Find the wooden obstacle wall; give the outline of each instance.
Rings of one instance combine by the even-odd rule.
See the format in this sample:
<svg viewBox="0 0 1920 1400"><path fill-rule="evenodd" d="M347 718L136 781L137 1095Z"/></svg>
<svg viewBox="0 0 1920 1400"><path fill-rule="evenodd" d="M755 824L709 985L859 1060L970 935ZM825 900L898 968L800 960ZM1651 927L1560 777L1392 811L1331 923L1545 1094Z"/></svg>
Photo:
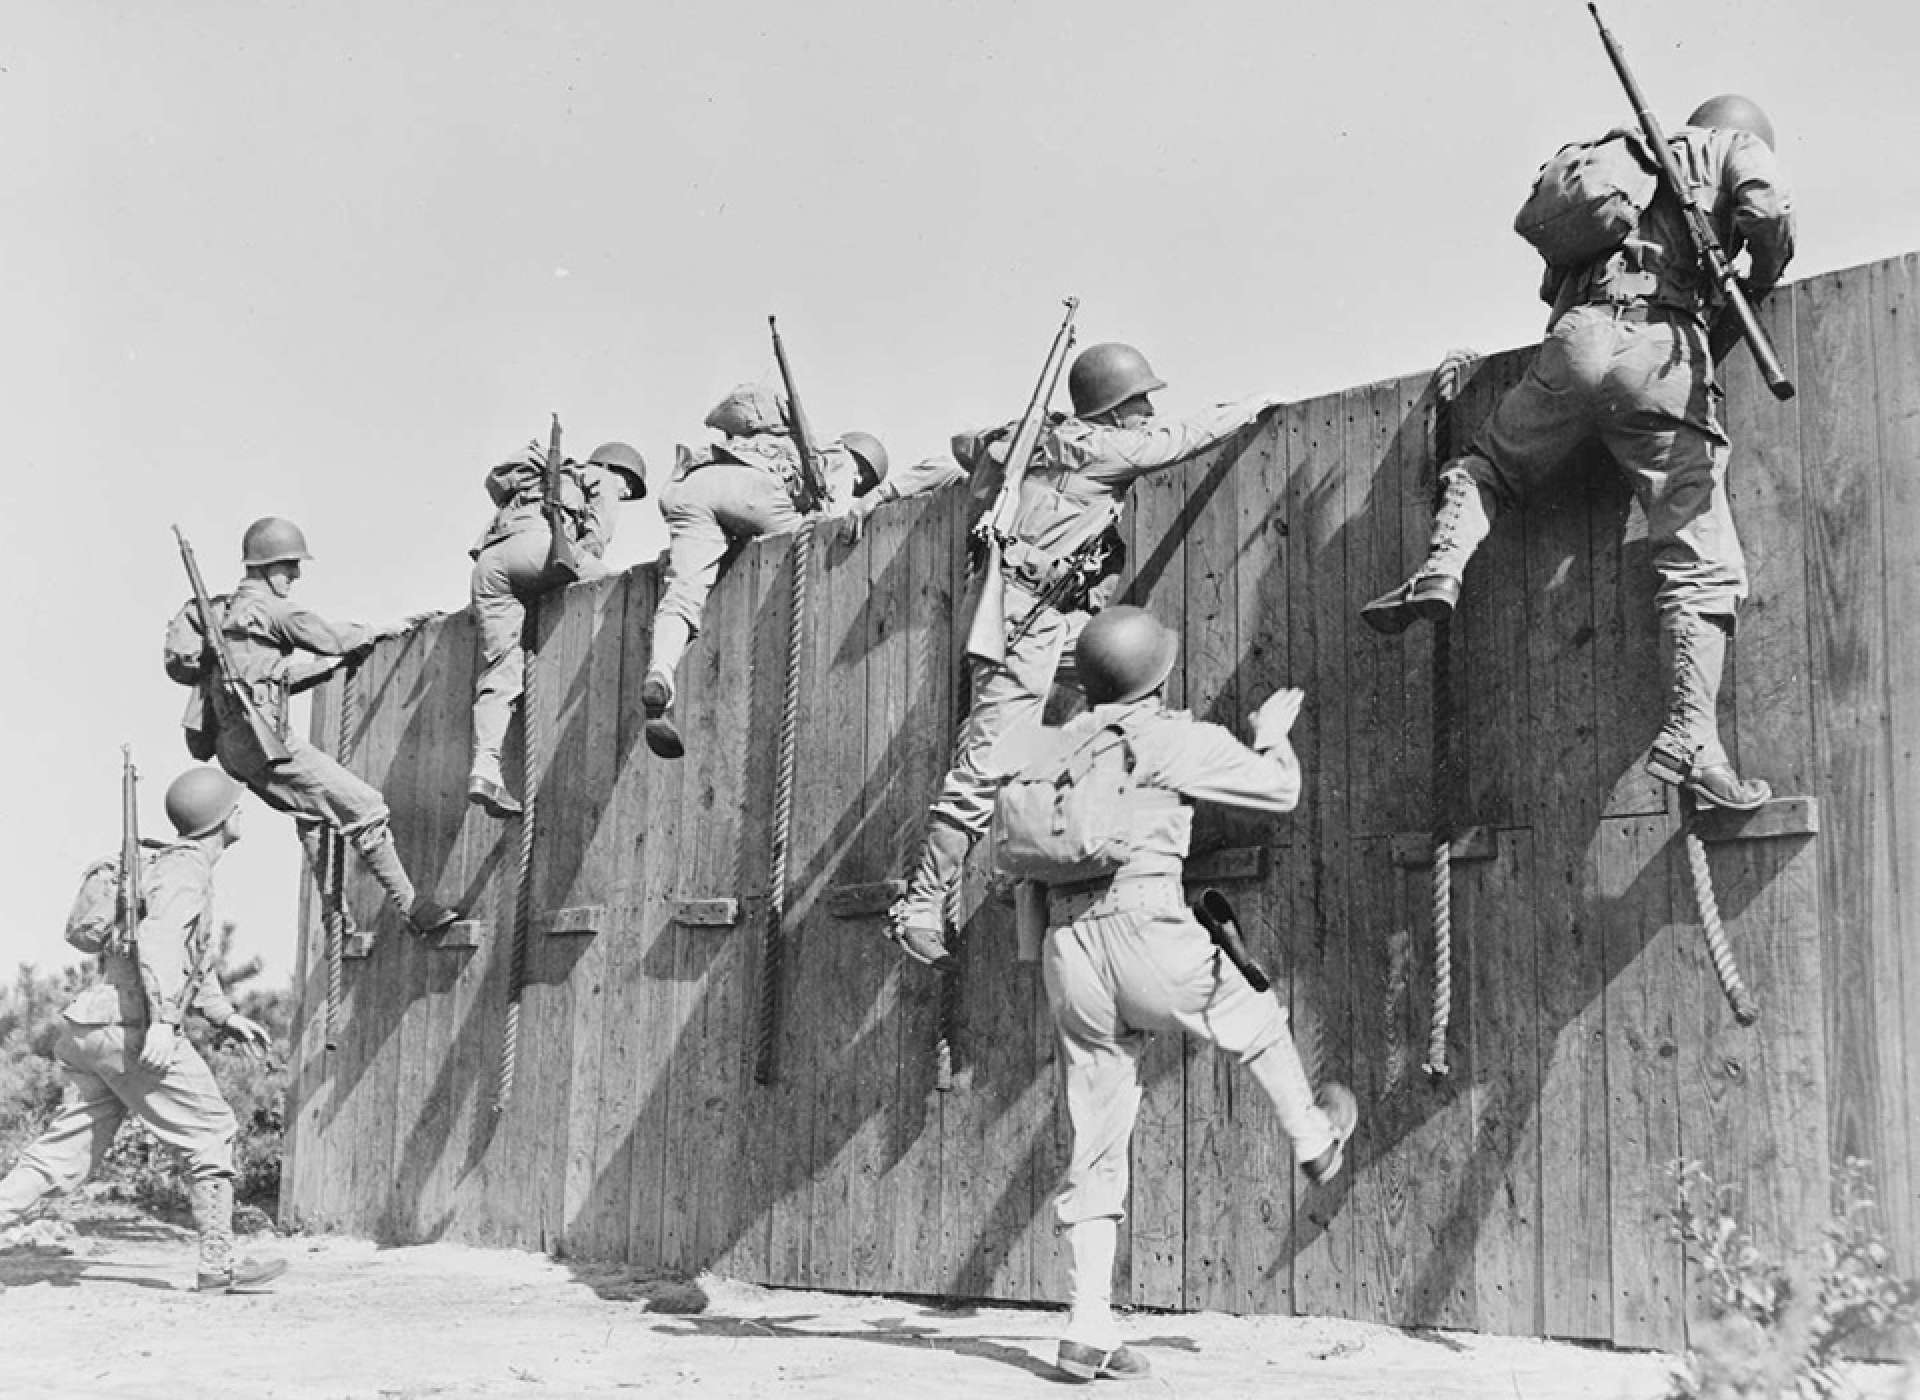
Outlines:
<svg viewBox="0 0 1920 1400"><path fill-rule="evenodd" d="M1913 255L1796 284L1764 312L1800 397L1775 403L1740 353L1727 370L1735 509L1754 575L1722 711L1741 768L1817 801L1820 832L1712 845L1721 909L1763 1018L1740 1029L1719 994L1695 919L1674 802L1640 767L1661 715L1648 552L1624 488L1601 455L1569 462L1563 495L1505 519L1472 567L1450 654L1455 768L1443 794L1448 822L1493 838L1454 862L1452 1075L1423 1075L1432 963L1430 870L1396 860L1396 839L1418 851L1433 823L1432 645L1426 630L1382 640L1356 614L1421 555L1436 471L1425 374L1292 404L1243 441L1140 484L1129 511L1131 593L1184 631L1173 700L1235 727L1274 686L1303 685L1304 802L1287 820L1203 813L1195 848L1239 907L1252 942L1279 968L1309 1072L1351 1082L1364 1105L1351 1174L1329 1190L1304 1189L1266 1103L1235 1065L1167 1038L1149 1053L1119 1296L1145 1306L1313 1314L1667 1346L1681 1342L1690 1277L1666 1231L1669 1161L1684 1153L1739 1189L1762 1241L1812 1240L1838 1156L1871 1158L1900 1267L1920 1271L1920 901L1920 646L1920 260ZM509 995L519 831L463 804L475 638L465 614L419 628L318 693L314 736L386 791L409 866L492 926L475 949L432 948L398 932L357 870L348 889L359 919L387 929L368 959L347 963L337 1048L325 1049L326 941L309 897L303 922L293 1120L283 1199L287 1222L404 1242L448 1237L816 1288L1058 1300L1066 1278L1049 1206L1069 1144L1043 991L976 859L965 882L962 968L947 984L885 945L870 891L909 862L959 714L960 501L954 496L882 511L855 547L820 535L812 552L785 947L768 1024L763 937L794 548L766 540L735 559L682 676L688 758L665 764L644 750L637 697L660 580L651 568L573 589L545 608L530 732L544 765L514 1094L494 1113ZM1456 410L1468 433L1527 361L1519 351L1484 361ZM755 1082L757 1037L771 1023L774 1082Z"/></svg>

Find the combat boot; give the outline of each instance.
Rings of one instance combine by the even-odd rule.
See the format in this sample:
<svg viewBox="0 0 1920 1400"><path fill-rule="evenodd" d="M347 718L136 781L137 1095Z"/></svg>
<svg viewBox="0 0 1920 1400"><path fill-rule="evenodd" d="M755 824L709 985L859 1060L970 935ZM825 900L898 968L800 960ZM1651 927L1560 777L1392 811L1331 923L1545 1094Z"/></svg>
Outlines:
<svg viewBox="0 0 1920 1400"><path fill-rule="evenodd" d="M1079 1380L1106 1379L1135 1380L1151 1378L1152 1369L1146 1358L1124 1345L1110 1351L1063 1339L1059 1344L1056 1365L1064 1373Z"/></svg>
<svg viewBox="0 0 1920 1400"><path fill-rule="evenodd" d="M190 1188L190 1205L199 1241L199 1262L195 1288L199 1292L234 1292L256 1287L280 1276L288 1268L286 1261L276 1258L234 1260L233 1190L230 1178L195 1179Z"/></svg>
<svg viewBox="0 0 1920 1400"><path fill-rule="evenodd" d="M416 933L431 934L446 928L457 920L456 912L417 892L401 862L387 822L380 820L351 832L350 838L357 852L395 909L399 911Z"/></svg>
<svg viewBox="0 0 1920 1400"><path fill-rule="evenodd" d="M890 908L888 938L912 959L942 970L952 965L952 957L945 940L946 906L949 894L959 877L972 839L964 829L937 816L930 821L916 868L903 895Z"/></svg>
<svg viewBox="0 0 1920 1400"><path fill-rule="evenodd" d="M1401 633L1418 620L1437 622L1451 616L1460 595L1465 566L1491 529L1492 512L1489 497L1466 468L1452 465L1442 475L1443 494L1434 520L1428 555L1412 576L1400 586L1366 604L1361 611L1362 619L1377 632L1390 635Z"/></svg>
<svg viewBox="0 0 1920 1400"><path fill-rule="evenodd" d="M469 803L480 807L494 818L503 820L523 814L523 807L506 786L502 777L496 769L490 772L474 771L469 778L467 793Z"/></svg>
<svg viewBox="0 0 1920 1400"><path fill-rule="evenodd" d="M685 753L684 741L669 714L675 699L674 685L671 676L661 671L655 670L648 673L641 686L640 697L646 718L643 733L648 748L657 756L667 759L680 759Z"/></svg>
<svg viewBox="0 0 1920 1400"><path fill-rule="evenodd" d="M1743 811L1760 807L1772 796L1766 782L1742 780L1733 768L1720 739L1717 721L1717 698L1722 679L1730 621L1679 610L1663 613L1660 622L1661 659L1668 696L1667 718L1650 749L1645 769L1658 780L1680 787L1701 803Z"/></svg>
<svg viewBox="0 0 1920 1400"><path fill-rule="evenodd" d="M1344 1148L1357 1129L1358 1115L1357 1099L1346 1086L1331 1082L1321 1086L1315 1097L1316 1105L1329 1117L1335 1138L1330 1146L1317 1156L1300 1164L1301 1172L1315 1185L1324 1185L1337 1177L1344 1163Z"/></svg>

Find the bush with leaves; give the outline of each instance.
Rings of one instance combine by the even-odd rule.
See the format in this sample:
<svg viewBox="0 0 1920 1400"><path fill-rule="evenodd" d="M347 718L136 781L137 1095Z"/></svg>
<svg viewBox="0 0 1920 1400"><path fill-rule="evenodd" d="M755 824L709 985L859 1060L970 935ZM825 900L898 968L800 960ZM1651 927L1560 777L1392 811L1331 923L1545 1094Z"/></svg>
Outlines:
<svg viewBox="0 0 1920 1400"><path fill-rule="evenodd" d="M1867 1163L1850 1157L1835 1171L1833 1216L1822 1229L1819 1246L1786 1263L1762 1251L1739 1223L1730 1188L1721 1188L1697 1161L1674 1162L1677 1201L1672 1230L1704 1280L1709 1316L1696 1328L1683 1370L1674 1377L1670 1400L1739 1400L1791 1396L1803 1400L1837 1400L1857 1393L1845 1372L1845 1352L1872 1339L1912 1345L1920 1336L1920 1283L1897 1276L1880 1226Z"/></svg>

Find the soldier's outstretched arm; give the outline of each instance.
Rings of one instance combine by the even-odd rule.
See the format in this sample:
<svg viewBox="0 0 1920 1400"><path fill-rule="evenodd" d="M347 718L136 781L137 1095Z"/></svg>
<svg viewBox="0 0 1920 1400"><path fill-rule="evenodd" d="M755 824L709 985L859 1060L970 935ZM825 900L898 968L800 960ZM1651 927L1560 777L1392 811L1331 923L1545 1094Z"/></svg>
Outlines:
<svg viewBox="0 0 1920 1400"><path fill-rule="evenodd" d="M1276 396L1264 395L1215 406L1181 419L1152 420L1138 427L1102 427L1087 441L1088 459L1081 469L1094 479L1113 485L1125 484L1145 474L1175 466L1233 436L1284 402Z"/></svg>
<svg viewBox="0 0 1920 1400"><path fill-rule="evenodd" d="M1297 805L1301 790L1301 771L1294 751L1284 735L1264 751L1244 745L1222 726L1197 722L1181 735L1177 750L1168 756L1156 774L1155 784L1169 787L1194 800L1275 813L1289 812Z"/></svg>

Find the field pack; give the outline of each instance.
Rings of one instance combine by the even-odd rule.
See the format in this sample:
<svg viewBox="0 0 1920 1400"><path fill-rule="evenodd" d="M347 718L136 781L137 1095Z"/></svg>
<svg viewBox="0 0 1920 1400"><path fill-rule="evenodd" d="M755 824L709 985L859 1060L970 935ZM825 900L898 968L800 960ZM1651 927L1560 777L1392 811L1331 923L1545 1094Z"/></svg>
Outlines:
<svg viewBox="0 0 1920 1400"><path fill-rule="evenodd" d="M1640 132L1618 127L1596 140L1566 145L1541 167L1529 195L1514 218L1514 229L1553 267L1576 267L1618 248L1634 230L1658 190L1658 167Z"/></svg>
<svg viewBox="0 0 1920 1400"><path fill-rule="evenodd" d="M1131 805L1125 799L1134 789L1135 754L1125 724L1115 723L1101 726L1064 756L1016 775L1000 789L993 819L995 861L999 870L1013 877L1052 885L1092 881L1116 872L1132 855Z"/></svg>

